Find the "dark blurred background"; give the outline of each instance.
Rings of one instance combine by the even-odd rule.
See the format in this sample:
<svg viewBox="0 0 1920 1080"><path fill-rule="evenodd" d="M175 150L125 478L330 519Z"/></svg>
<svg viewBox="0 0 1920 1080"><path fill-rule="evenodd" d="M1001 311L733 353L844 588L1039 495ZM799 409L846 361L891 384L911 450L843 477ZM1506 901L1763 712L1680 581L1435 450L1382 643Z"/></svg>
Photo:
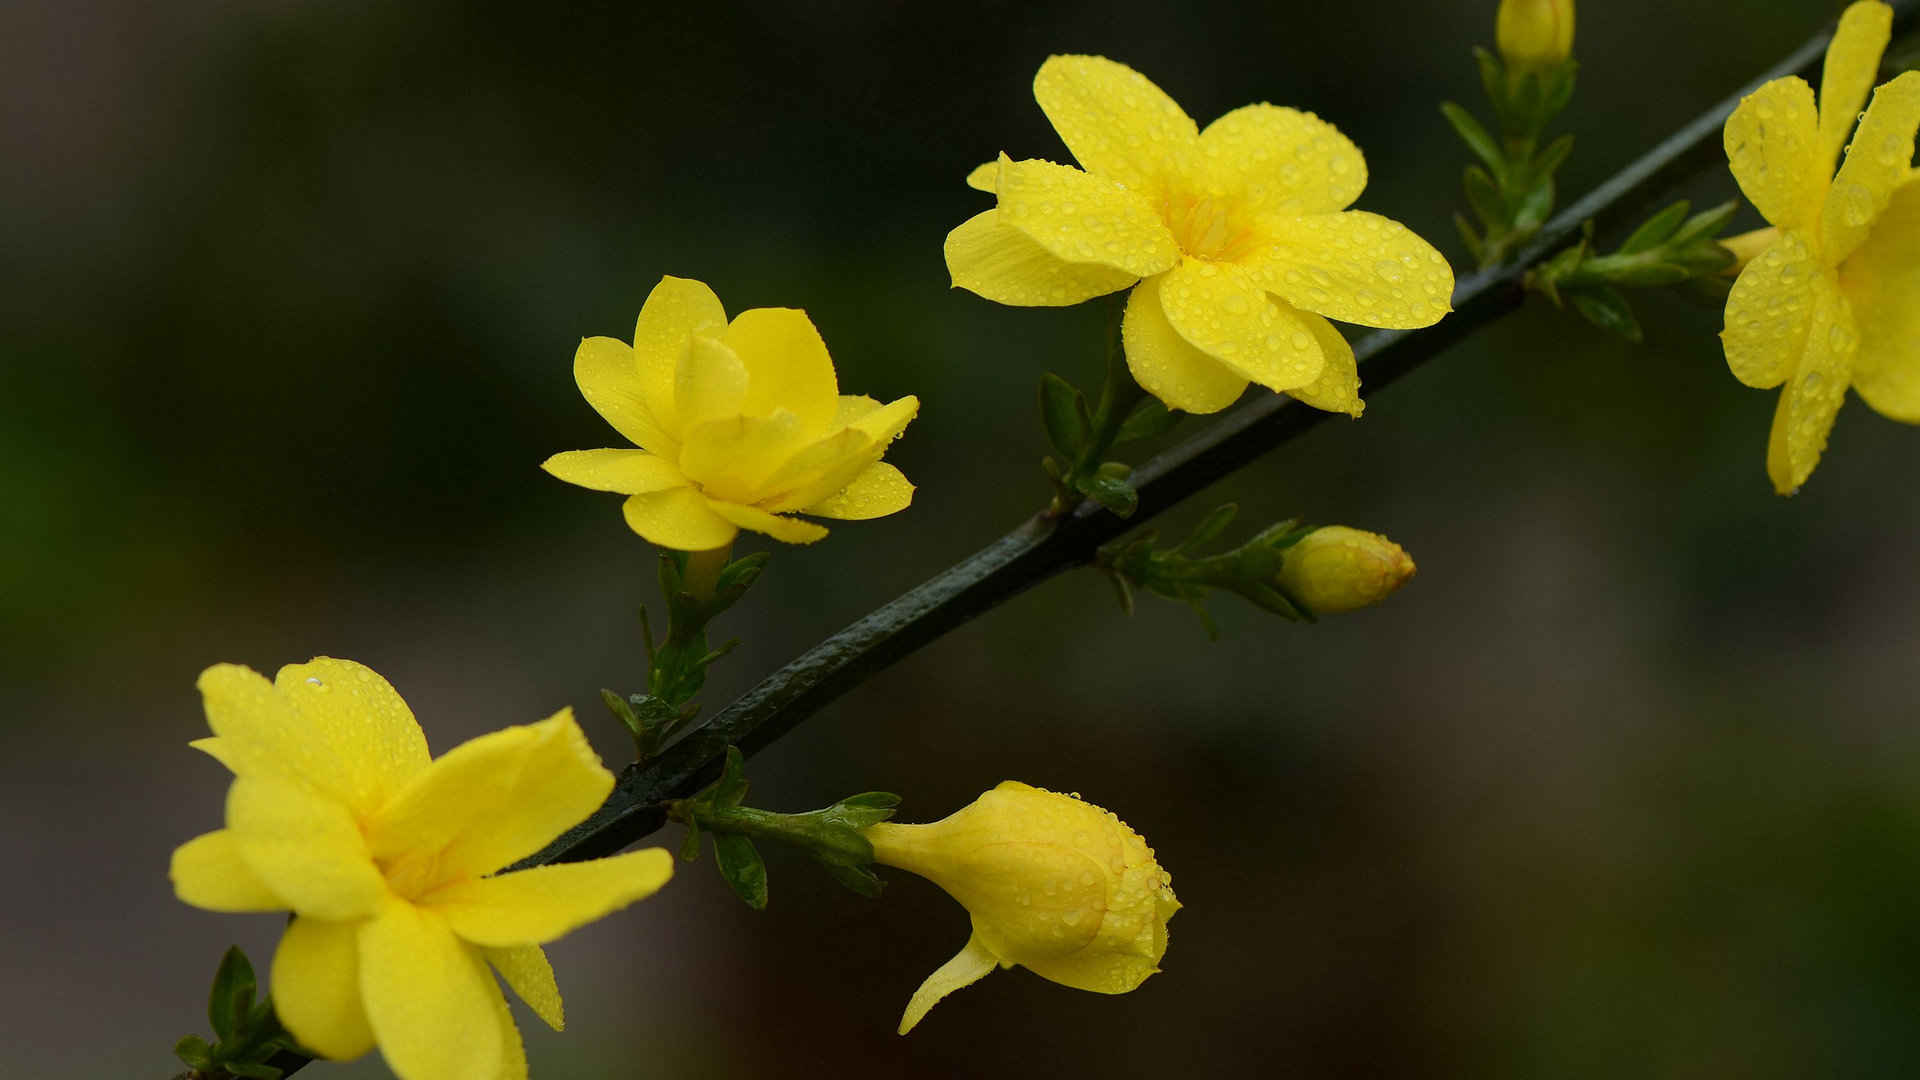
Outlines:
<svg viewBox="0 0 1920 1080"><path fill-rule="evenodd" d="M5 953L4 1076L167 1076L173 1038L204 1029L203 994L222 948L239 940L265 967L280 921L204 914L174 901L164 871L172 846L220 823L225 773L184 746L205 730L193 678L216 660L274 668L325 653L371 664L409 698L435 749L572 704L613 766L625 742L595 692L641 679L636 605L654 599L651 550L622 527L616 498L565 487L536 468L551 451L619 443L573 388L570 355L582 335L627 336L644 295L663 272L709 281L728 305L807 308L853 392L921 395L924 412L890 455L921 487L912 511L777 553L771 572L722 627L746 643L714 671L710 708L850 620L1011 528L1046 499L1032 389L1043 368L1094 381L1107 309L1009 310L948 287L941 238L986 202L960 179L995 152L1063 158L1029 88L1049 52L1102 52L1145 71L1201 121L1257 99L1317 110L1365 148L1374 179L1359 205L1405 221L1448 251L1463 155L1434 108L1443 97L1480 103L1467 48L1490 40L1494 4L1280 3L485 5L29 0L0 7L0 307L9 330L0 376L0 653ZM522 1014L537 1077L1036 1075L1911 1076L1920 1066L1920 576L1920 434L1850 403L1807 490L1778 499L1761 468L1774 395L1739 387L1720 358L1717 312L1658 295L1639 303L1649 345L1629 349L1537 303L1372 399L1364 422L1334 422L1168 515L1176 533L1220 500L1238 500L1248 527L1293 514L1385 531L1415 554L1420 576L1385 608L1297 627L1220 600L1217 644L1178 606L1150 599L1129 620L1090 571L1036 589L869 682L752 763L757 803L800 810L870 787L906 793L905 820L937 819L1004 777L1085 793L1150 838L1184 901L1163 973L1124 998L1075 993L1016 969L952 997L908 1040L891 1032L909 992L966 939L963 911L930 885L898 874L880 903L847 894L806 863L775 854L771 910L747 912L703 859L655 898L553 947L572 1023L557 1037ZM1838 2L1582 4L1568 193L1581 192L1801 43ZM1734 194L1720 171L1690 192L1708 203ZM385 1076L377 1057L312 1076Z"/></svg>

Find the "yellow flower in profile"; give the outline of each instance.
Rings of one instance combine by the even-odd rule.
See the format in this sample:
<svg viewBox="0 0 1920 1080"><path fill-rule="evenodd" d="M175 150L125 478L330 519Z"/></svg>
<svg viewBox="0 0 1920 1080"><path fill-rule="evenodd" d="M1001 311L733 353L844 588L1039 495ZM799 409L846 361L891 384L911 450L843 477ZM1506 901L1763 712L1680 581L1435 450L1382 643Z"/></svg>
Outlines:
<svg viewBox="0 0 1920 1080"><path fill-rule="evenodd" d="M562 1027L562 1001L541 945L656 891L672 876L672 856L660 849L498 874L501 869L539 850L599 806L615 785L566 709L545 721L477 737L433 761L408 706L379 674L349 661L320 658L281 669L272 683L245 666L215 665L198 679L213 737L194 742L234 772L223 829L200 836L174 851L170 873L178 896L190 905L221 912L293 911L272 963L271 992L278 1017L303 1047L330 1059L354 1059L377 1045L401 1080L516 1080L528 1074L524 1051L494 971L550 1026Z"/></svg>
<svg viewBox="0 0 1920 1080"><path fill-rule="evenodd" d="M816 329L802 310L748 309L729 322L717 296L701 282L668 276L652 290L638 318L632 346L606 336L586 338L575 353L575 378L584 397L614 428L641 448L573 451L553 455L542 467L565 482L626 495L625 518L635 533L662 547L698 552L728 546L742 527L789 543L810 543L828 534L820 525L786 515L796 512L847 520L881 517L908 507L914 489L897 468L879 459L918 411L912 395L883 406L868 396L840 396L832 361Z"/></svg>
<svg viewBox="0 0 1920 1080"><path fill-rule="evenodd" d="M1352 611L1382 602L1415 574L1415 564L1402 547L1379 534L1337 525L1318 528L1286 549L1277 582L1287 593L1306 605L1314 614L1334 614Z"/></svg>
<svg viewBox="0 0 1920 1080"><path fill-rule="evenodd" d="M1742 190L1775 230L1740 273L1727 302L1722 340L1730 370L1741 382L1756 388L1782 387L1769 441L1766 469L1778 493L1791 494L1805 482L1819 460L1849 385L1875 410L1895 420L1920 424L1920 190L1912 164L1920 115L1920 73L1906 73L1879 88L1855 133L1855 119L1872 86L1890 34L1892 10L1883 3L1865 0L1847 8L1827 53L1818 108L1811 88L1797 76L1773 80L1743 100L1725 125L1724 140L1733 173ZM1837 174L1833 170L1851 131L1855 134Z"/></svg>
<svg viewBox="0 0 1920 1080"><path fill-rule="evenodd" d="M1250 381L1289 394L1317 408L1359 415L1362 406L1353 350L1327 319L1377 327L1410 328L1431 325L1448 311L1454 275L1440 253L1401 224L1374 214L1348 210L1367 182L1362 153L1334 127L1312 114L1262 103L1233 110L1202 130L1156 85L1127 66L1096 56L1053 56L1042 65L1033 84L1037 102L1085 171L1040 160L999 160L974 170L967 183L997 195L997 204L949 233L944 254L954 283L993 301L1018 306L1066 306L1131 287L1121 335L1129 367L1138 384L1173 409L1209 414L1232 404Z"/></svg>
<svg viewBox="0 0 1920 1080"><path fill-rule="evenodd" d="M1502 0L1496 16L1496 43L1500 53L1509 66L1521 70L1537 70L1551 67L1565 61L1571 53L1575 27L1574 0Z"/></svg>
<svg viewBox="0 0 1920 1080"><path fill-rule="evenodd" d="M983 977L995 967L1022 965L1052 982L1111 995L1131 991L1156 971L1167 946L1167 923L1180 906L1171 889L1170 880L1143 839L1110 812L1076 798L1008 780L942 821L921 825L879 823L865 830L877 862L910 871L939 885L969 911L973 932L964 950L933 973L913 995L897 1030L904 1035L944 996Z"/></svg>

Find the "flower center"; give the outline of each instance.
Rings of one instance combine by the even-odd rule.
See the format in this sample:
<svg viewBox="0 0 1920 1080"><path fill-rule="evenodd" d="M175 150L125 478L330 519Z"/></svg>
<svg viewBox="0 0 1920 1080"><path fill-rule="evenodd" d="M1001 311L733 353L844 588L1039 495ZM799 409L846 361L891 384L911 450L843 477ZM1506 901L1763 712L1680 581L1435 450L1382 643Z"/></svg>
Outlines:
<svg viewBox="0 0 1920 1080"><path fill-rule="evenodd" d="M387 881L389 888L397 895L410 901L416 900L432 890L446 883L440 870L441 851L426 852L408 852L377 863Z"/></svg>
<svg viewBox="0 0 1920 1080"><path fill-rule="evenodd" d="M1170 196L1164 208L1165 220L1182 250L1192 257L1212 261L1233 261L1245 253L1251 239L1251 231L1236 219L1234 202L1220 197L1196 197L1177 194Z"/></svg>

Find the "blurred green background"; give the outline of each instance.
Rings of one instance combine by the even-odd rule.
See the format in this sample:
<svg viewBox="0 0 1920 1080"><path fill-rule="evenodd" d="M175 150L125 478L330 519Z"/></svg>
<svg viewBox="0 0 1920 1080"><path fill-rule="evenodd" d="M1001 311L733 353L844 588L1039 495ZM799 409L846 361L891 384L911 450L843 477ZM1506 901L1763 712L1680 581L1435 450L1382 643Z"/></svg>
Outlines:
<svg viewBox="0 0 1920 1080"><path fill-rule="evenodd" d="M711 708L842 625L1012 527L1046 499L1032 389L1043 368L1093 382L1107 309L1010 310L948 288L940 240L986 202L960 179L995 152L1063 158L1028 86L1049 52L1102 52L1145 71L1201 121L1257 99L1316 110L1366 149L1373 179L1359 206L1406 221L1458 259L1449 223L1463 159L1434 104L1479 101L1467 48L1490 40L1493 4L1239 3L524 5L26 1L0 9L0 270L8 343L0 374L0 663L5 947L3 1076L166 1076L172 1039L204 1028L202 995L223 947L238 940L265 965L279 920L208 915L175 902L163 872L172 846L219 823L226 774L184 746L205 729L192 680L216 660L272 669L319 653L355 658L388 675L419 714L435 749L572 704L615 766L625 739L595 702L598 687L639 688L638 603L653 600L651 551L621 525L617 499L562 486L536 469L549 452L618 442L572 387L572 347L585 334L627 335L645 293L664 272L707 280L730 307L803 306L817 321L850 391L922 397L923 414L890 455L921 487L912 511L777 553L770 574L720 628L746 640L714 673ZM537 1077L1040 1075L1911 1076L1920 1066L1920 488L1920 434L1849 404L1810 487L1790 501L1772 495L1761 465L1773 397L1735 384L1718 352L1718 313L1658 296L1639 304L1650 344L1628 349L1537 303L1371 400L1364 422L1335 421L1169 515L1173 532L1231 498L1248 526L1294 514L1385 531L1415 554L1421 575L1386 607L1303 628L1222 599L1218 644L1180 607L1151 599L1129 620L1089 571L1039 587L851 693L752 763L757 803L800 810L870 787L903 791L905 820L937 819L1004 777L1086 794L1150 838L1184 902L1162 974L1124 998L1075 993L1014 970L950 998L909 1040L891 1033L908 993L967 937L961 908L902 874L879 903L847 894L806 863L774 855L772 909L747 912L703 859L658 897L553 947L573 1030L556 1037L522 1014ZM1581 192L1801 43L1837 2L1582 4L1568 193ZM1719 172L1690 192L1711 203L1734 194ZM377 1058L310 1076L385 1076Z"/></svg>

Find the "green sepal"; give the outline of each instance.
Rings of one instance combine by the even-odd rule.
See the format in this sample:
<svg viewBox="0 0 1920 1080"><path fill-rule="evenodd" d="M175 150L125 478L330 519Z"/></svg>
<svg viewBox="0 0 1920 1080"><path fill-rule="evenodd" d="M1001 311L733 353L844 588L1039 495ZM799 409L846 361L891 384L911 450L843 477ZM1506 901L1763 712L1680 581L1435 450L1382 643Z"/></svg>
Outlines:
<svg viewBox="0 0 1920 1080"><path fill-rule="evenodd" d="M1481 160L1496 178L1504 177L1509 166L1505 155L1501 150L1498 143L1472 114L1458 104L1448 101L1440 104L1442 114L1468 148Z"/></svg>
<svg viewBox="0 0 1920 1080"><path fill-rule="evenodd" d="M248 959L238 946L232 946L226 951L216 972L209 998L208 1016L211 1027L221 1042L233 1040L238 1033L246 1029L248 1016L254 1005L257 983L254 971Z"/></svg>
<svg viewBox="0 0 1920 1080"><path fill-rule="evenodd" d="M689 817L682 821L686 831L678 853L680 860L684 862L694 862L699 858L701 851L701 829L696 819Z"/></svg>
<svg viewBox="0 0 1920 1080"><path fill-rule="evenodd" d="M1149 397L1138 404L1123 422L1115 439L1115 444L1157 437L1173 429L1181 420L1181 414L1169 409L1156 398Z"/></svg>
<svg viewBox="0 0 1920 1080"><path fill-rule="evenodd" d="M1494 178L1482 166L1470 164L1463 169L1463 187L1470 206L1483 222L1493 225L1504 224L1508 216L1504 199Z"/></svg>
<svg viewBox="0 0 1920 1080"><path fill-rule="evenodd" d="M877 898L884 888L884 884L868 866L856 866L822 861L821 865L834 880L854 892L868 898Z"/></svg>
<svg viewBox="0 0 1920 1080"><path fill-rule="evenodd" d="M1689 201L1681 200L1668 206L1651 217L1632 233L1616 252L1620 255L1631 255L1654 248L1673 238L1685 221L1690 209Z"/></svg>
<svg viewBox="0 0 1920 1080"><path fill-rule="evenodd" d="M1185 539L1170 549L1170 553L1177 554L1184 553L1215 539L1231 524L1238 512L1237 504L1227 503L1219 506L1209 512Z"/></svg>
<svg viewBox="0 0 1920 1080"><path fill-rule="evenodd" d="M1483 259L1483 242L1465 214L1456 211L1453 215L1453 221L1471 257L1477 262Z"/></svg>
<svg viewBox="0 0 1920 1080"><path fill-rule="evenodd" d="M1555 201L1556 186L1552 177L1548 175L1537 179L1521 198L1513 216L1513 222L1516 233L1531 236L1550 215Z"/></svg>
<svg viewBox="0 0 1920 1080"><path fill-rule="evenodd" d="M901 800L901 796L887 792L867 792L844 798L824 810L823 816L827 821L858 832L892 817Z"/></svg>
<svg viewBox="0 0 1920 1080"><path fill-rule="evenodd" d="M768 888L766 867L752 840L742 834L714 832L712 836L717 865L723 877L736 895L753 910L764 910L768 901Z"/></svg>
<svg viewBox="0 0 1920 1080"><path fill-rule="evenodd" d="M1575 144L1574 135L1568 133L1557 137L1531 160L1529 170L1535 177L1548 178L1553 177L1569 156Z"/></svg>
<svg viewBox="0 0 1920 1080"><path fill-rule="evenodd" d="M214 1065L214 1048L203 1038L197 1035L187 1035L178 1040L173 1049L175 1056L189 1067L198 1070L210 1070Z"/></svg>
<svg viewBox="0 0 1920 1080"><path fill-rule="evenodd" d="M721 777L711 788L709 798L712 805L719 808L731 808L741 804L749 788L749 783L744 774L744 757L738 747L729 745L726 750Z"/></svg>
<svg viewBox="0 0 1920 1080"><path fill-rule="evenodd" d="M1627 300L1610 286L1600 286L1568 293L1568 297L1577 311L1593 325L1637 344L1643 340L1641 328Z"/></svg>
<svg viewBox="0 0 1920 1080"><path fill-rule="evenodd" d="M1043 421L1050 442L1056 451L1069 460L1076 460L1085 448L1091 432L1091 421L1084 393L1056 373L1049 372L1040 377L1039 398Z"/></svg>
<svg viewBox="0 0 1920 1080"><path fill-rule="evenodd" d="M736 603L757 580L772 557L772 552L763 551L753 553L728 563L716 577L715 595L711 613L716 614Z"/></svg>
<svg viewBox="0 0 1920 1080"><path fill-rule="evenodd" d="M1138 507L1138 494L1126 478L1127 473L1112 472L1109 468L1121 463L1108 462L1092 475L1079 478L1078 485L1080 492L1114 514L1124 519L1131 517Z"/></svg>

